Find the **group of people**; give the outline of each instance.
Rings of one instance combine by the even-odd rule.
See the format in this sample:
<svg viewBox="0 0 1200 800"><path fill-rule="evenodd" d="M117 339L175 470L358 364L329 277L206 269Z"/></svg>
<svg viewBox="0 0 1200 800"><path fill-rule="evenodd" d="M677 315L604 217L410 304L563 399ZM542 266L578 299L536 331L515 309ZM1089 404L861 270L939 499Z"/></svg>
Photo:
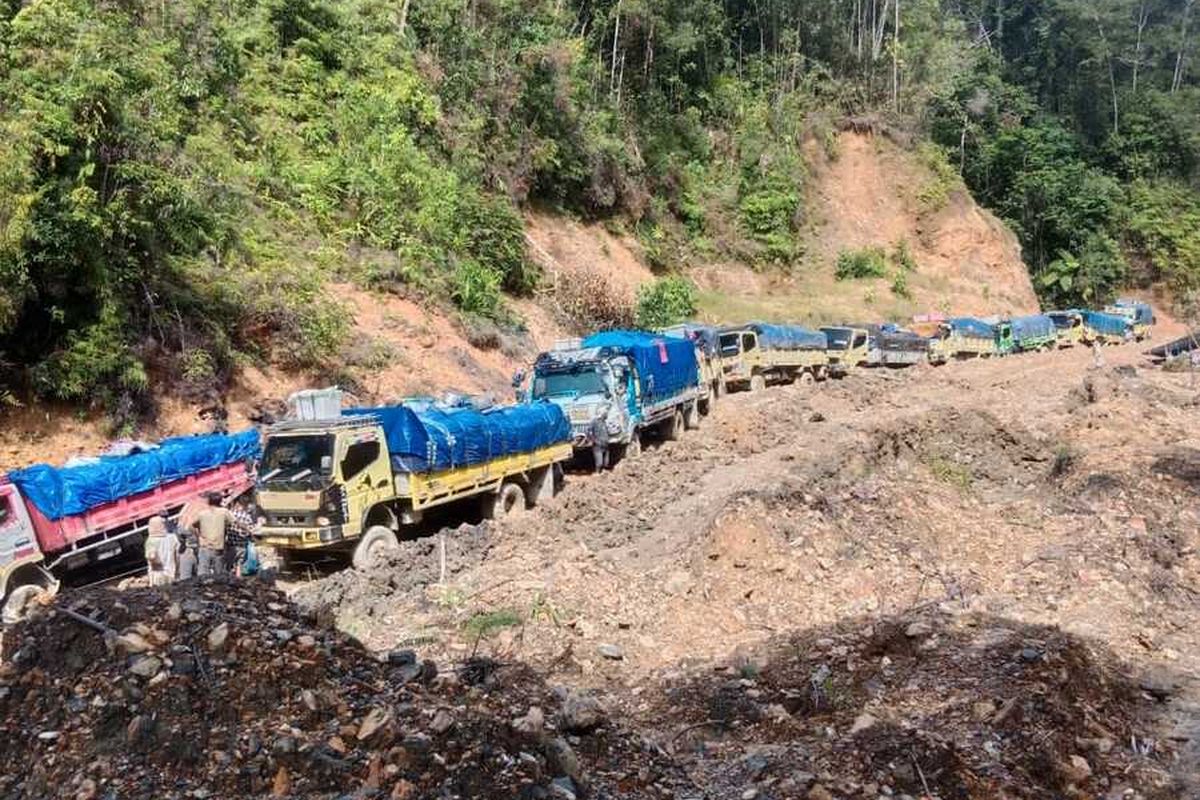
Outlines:
<svg viewBox="0 0 1200 800"><path fill-rule="evenodd" d="M239 551L249 539L252 521L226 507L220 494L213 493L207 496L203 505L198 508L189 503L174 522L161 515L150 518L145 546L145 554L150 585L159 586L200 576L228 574L239 562Z"/></svg>

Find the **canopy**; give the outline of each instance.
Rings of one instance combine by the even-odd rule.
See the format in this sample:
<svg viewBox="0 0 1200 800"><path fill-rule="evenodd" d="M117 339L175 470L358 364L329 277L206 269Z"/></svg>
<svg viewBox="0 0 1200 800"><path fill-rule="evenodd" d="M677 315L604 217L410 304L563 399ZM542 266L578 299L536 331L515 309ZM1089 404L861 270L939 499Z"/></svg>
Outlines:
<svg viewBox="0 0 1200 800"><path fill-rule="evenodd" d="M1057 329L1053 319L1048 316L1039 314L1015 317L1009 320L1014 341L1019 342L1030 339L1052 337L1056 335Z"/></svg>
<svg viewBox="0 0 1200 800"><path fill-rule="evenodd" d="M58 467L42 464L11 472L8 476L30 502L51 521L83 513L89 510L225 464L257 458L260 452L259 434L251 428L235 435L215 434L165 439L153 450L117 456L102 456L88 463L67 467Z"/></svg>
<svg viewBox="0 0 1200 800"><path fill-rule="evenodd" d="M959 317L950 319L946 322L950 325L952 331L964 337L990 339L994 338L994 326L982 320L972 317Z"/></svg>
<svg viewBox="0 0 1200 800"><path fill-rule="evenodd" d="M1102 334L1114 336L1124 336L1129 326L1128 320L1120 316L1092 310L1086 310L1082 312L1085 325Z"/></svg>
<svg viewBox="0 0 1200 800"><path fill-rule="evenodd" d="M419 473L440 471L479 464L506 456L530 452L571 440L570 424L561 409L552 403L541 402L533 404L504 406L479 410L469 407L451 407L430 403L412 403L394 406L343 409L343 416L372 416L377 418L384 432L394 469L399 472Z"/></svg>
<svg viewBox="0 0 1200 800"><path fill-rule="evenodd" d="M690 340L667 336L660 336L638 331L615 330L592 334L583 340L582 347L606 349L626 355L632 360L640 378L644 400L650 405L667 399L699 385L699 371L695 347Z"/></svg>
<svg viewBox="0 0 1200 800"><path fill-rule="evenodd" d="M753 323L749 326L757 332L760 344L768 349L791 350L827 350L828 342L825 333L793 325L786 325L763 323Z"/></svg>

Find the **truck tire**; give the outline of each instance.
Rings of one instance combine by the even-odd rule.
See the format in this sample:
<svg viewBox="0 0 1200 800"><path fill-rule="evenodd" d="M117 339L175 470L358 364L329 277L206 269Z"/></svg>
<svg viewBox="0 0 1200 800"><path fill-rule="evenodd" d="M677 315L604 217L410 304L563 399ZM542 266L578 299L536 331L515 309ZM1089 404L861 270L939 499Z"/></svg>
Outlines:
<svg viewBox="0 0 1200 800"><path fill-rule="evenodd" d="M816 379L812 371L806 369L799 377L800 383L804 385L810 385L814 383Z"/></svg>
<svg viewBox="0 0 1200 800"><path fill-rule="evenodd" d="M663 424L663 428L664 438L668 441L677 441L681 439L686 425L684 415L681 410L676 410L672 417Z"/></svg>
<svg viewBox="0 0 1200 800"><path fill-rule="evenodd" d="M699 429L701 422L701 412L698 402L688 406L684 416L684 421L686 429L691 430Z"/></svg>
<svg viewBox="0 0 1200 800"><path fill-rule="evenodd" d="M766 388L766 381L764 376L760 373L756 373L751 378L749 385L749 390L752 392L760 392Z"/></svg>
<svg viewBox="0 0 1200 800"><path fill-rule="evenodd" d="M505 482L497 493L486 499L484 513L486 518L496 520L519 514L526 510L526 500L524 491L520 485L510 482Z"/></svg>
<svg viewBox="0 0 1200 800"><path fill-rule="evenodd" d="M26 584L15 588L10 591L4 601L3 609L0 616L5 624L12 624L22 621L32 607L48 589L38 584Z"/></svg>
<svg viewBox="0 0 1200 800"><path fill-rule="evenodd" d="M370 569L385 551L398 549L398 541L394 532L380 524L369 528L355 547L352 557L352 564L354 568L363 571Z"/></svg>
<svg viewBox="0 0 1200 800"><path fill-rule="evenodd" d="M642 450L641 435L640 431L635 430L632 434L629 442L621 449L620 456L621 459L635 460L641 455Z"/></svg>

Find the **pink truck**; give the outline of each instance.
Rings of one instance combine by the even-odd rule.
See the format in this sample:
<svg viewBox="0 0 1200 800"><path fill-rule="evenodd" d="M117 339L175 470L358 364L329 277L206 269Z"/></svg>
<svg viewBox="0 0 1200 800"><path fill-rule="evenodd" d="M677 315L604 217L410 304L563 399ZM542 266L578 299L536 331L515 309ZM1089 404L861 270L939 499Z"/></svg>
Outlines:
<svg viewBox="0 0 1200 800"><path fill-rule="evenodd" d="M0 587L4 622L16 621L39 595L55 593L61 585L84 585L135 573L145 568L143 546L148 521L157 514L175 518L189 502L199 501L211 492L239 496L253 487L253 461L258 455L258 436L253 430L234 436L216 435L168 439L152 450L123 456L105 456L80 466L59 468L41 465L0 476Z"/></svg>

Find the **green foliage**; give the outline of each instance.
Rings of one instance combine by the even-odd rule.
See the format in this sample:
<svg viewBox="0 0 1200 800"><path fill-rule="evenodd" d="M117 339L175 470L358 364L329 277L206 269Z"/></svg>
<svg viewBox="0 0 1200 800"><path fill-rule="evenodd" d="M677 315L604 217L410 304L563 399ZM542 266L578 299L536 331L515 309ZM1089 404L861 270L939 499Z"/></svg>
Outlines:
<svg viewBox="0 0 1200 800"><path fill-rule="evenodd" d="M465 312L493 318L499 314L502 300L500 290L503 277L499 271L472 260L463 260L458 265L452 290L452 296L456 304Z"/></svg>
<svg viewBox="0 0 1200 800"><path fill-rule="evenodd" d="M887 256L882 247L863 247L865 248L843 250L839 253L835 267L835 278L840 281L847 280L881 278L887 275Z"/></svg>
<svg viewBox="0 0 1200 800"><path fill-rule="evenodd" d="M913 295L908 285L907 274L904 270L898 270L894 272L891 287L893 294L904 299L912 299Z"/></svg>
<svg viewBox="0 0 1200 800"><path fill-rule="evenodd" d="M693 317L697 309L697 291L695 285L689 280L680 276L669 276L657 280L640 288L638 292L635 316L636 325L641 329L652 330L677 324Z"/></svg>
<svg viewBox="0 0 1200 800"><path fill-rule="evenodd" d="M467 638L475 639L477 643L482 639L487 638L504 629L519 626L522 622L522 616L517 612L510 609L501 609L496 611L477 613L464 623L463 630Z"/></svg>
<svg viewBox="0 0 1200 800"><path fill-rule="evenodd" d="M935 213L943 209L947 204L952 191L961 186L962 181L956 169L950 165L946 150L930 142L923 142L916 148L919 161L930 174L917 191L917 199L922 212Z"/></svg>
<svg viewBox="0 0 1200 800"><path fill-rule="evenodd" d="M891 258L892 262L900 269L906 272L915 272L917 269L917 264L910 250L907 240L901 239L896 242Z"/></svg>

